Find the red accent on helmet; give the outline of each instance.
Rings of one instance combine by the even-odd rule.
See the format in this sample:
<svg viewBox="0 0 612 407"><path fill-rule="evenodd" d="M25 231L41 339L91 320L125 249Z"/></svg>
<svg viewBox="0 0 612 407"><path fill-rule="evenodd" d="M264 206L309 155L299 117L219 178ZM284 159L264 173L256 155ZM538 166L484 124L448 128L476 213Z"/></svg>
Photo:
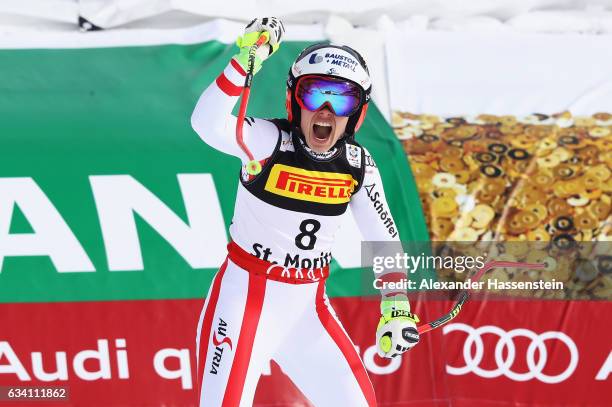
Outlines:
<svg viewBox="0 0 612 407"><path fill-rule="evenodd" d="M286 108L288 121L292 122L292 108L291 101L292 97L291 92L292 94L291 89L287 88L286 93L286 97L285 106Z"/></svg>
<svg viewBox="0 0 612 407"><path fill-rule="evenodd" d="M357 132L361 126L365 118L368 108L369 104L364 104L366 105L363 105L359 118L355 126L355 132Z"/></svg>

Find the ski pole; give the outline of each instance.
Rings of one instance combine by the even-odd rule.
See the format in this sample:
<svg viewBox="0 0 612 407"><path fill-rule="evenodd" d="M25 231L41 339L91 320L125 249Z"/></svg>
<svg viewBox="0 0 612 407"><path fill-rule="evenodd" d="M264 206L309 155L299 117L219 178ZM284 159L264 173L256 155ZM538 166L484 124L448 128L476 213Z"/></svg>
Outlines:
<svg viewBox="0 0 612 407"><path fill-rule="evenodd" d="M458 315L463 305L469 297L469 290L466 289L461 291L456 301L450 311L439 318L433 321L421 325L417 327L419 334L425 333L445 324ZM533 269L542 269L546 267L546 265L541 263L529 263L505 261L489 261L481 269L477 271L473 277L473 281L477 281L490 269L498 267L511 267Z"/></svg>
<svg viewBox="0 0 612 407"><path fill-rule="evenodd" d="M457 316L461 310L463 305L469 299L469 290L464 288L460 293L450 311L433 321L417 326L417 330L420 335L442 326ZM531 263L504 261L493 261L488 262L471 277L469 278L477 281L489 270L498 267L511 267L533 269L542 269L546 267L546 265L542 263ZM380 345L382 349L391 349L392 343L390 336L383 336L380 340Z"/></svg>
<svg viewBox="0 0 612 407"><path fill-rule="evenodd" d="M243 128L250 92L252 82L254 73L255 58L255 54L258 48L268 40L269 36L268 32L264 32L259 37L255 44L250 47L249 52L248 64L244 87L242 93L241 101L236 126L236 139L239 146L247 156L249 160L246 169L248 174L252 175L256 175L260 173L262 169L260 162L254 159L254 156L246 145L243 140Z"/></svg>

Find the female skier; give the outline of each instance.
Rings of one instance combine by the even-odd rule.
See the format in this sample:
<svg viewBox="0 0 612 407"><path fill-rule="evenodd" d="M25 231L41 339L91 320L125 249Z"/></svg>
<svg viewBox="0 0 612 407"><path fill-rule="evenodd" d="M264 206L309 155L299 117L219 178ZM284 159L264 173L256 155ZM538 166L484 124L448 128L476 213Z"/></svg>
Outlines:
<svg viewBox="0 0 612 407"><path fill-rule="evenodd" d="M198 364L197 372L199 406L251 406L261 371L273 358L314 406L376 406L374 390L359 355L335 314L325 293L334 236L349 205L364 238L369 241L399 241L397 228L389 211L378 170L369 152L355 141L355 135L365 117L371 92L371 82L366 64L360 54L346 45L315 44L302 51L289 70L286 103L288 119L245 118L243 140L264 170L254 177L245 170L249 159L235 140L236 117L231 114L244 84L249 49L263 32L268 34L268 41L256 52L255 73L261 68L262 62L279 49L284 28L277 18L258 18L249 23L237 43L240 49L224 70L199 98L191 119L193 128L206 143L217 150L241 158L242 164L227 259L214 278L199 320L197 340ZM413 347L419 339L416 327L417 317L411 313L405 291L383 290L381 305L381 318L375 335L380 356L394 357Z"/></svg>

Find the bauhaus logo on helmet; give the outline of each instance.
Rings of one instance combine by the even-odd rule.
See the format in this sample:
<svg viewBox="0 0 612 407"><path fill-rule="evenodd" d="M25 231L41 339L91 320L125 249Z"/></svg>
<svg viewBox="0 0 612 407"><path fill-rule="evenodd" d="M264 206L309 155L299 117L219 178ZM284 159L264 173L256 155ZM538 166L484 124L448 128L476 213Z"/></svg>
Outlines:
<svg viewBox="0 0 612 407"><path fill-rule="evenodd" d="M358 61L348 56L337 53L331 53L327 52L324 57L318 53L313 53L308 60L309 64L317 64L323 62L323 60L332 65L336 65L343 68L348 69L355 71Z"/></svg>
<svg viewBox="0 0 612 407"><path fill-rule="evenodd" d="M323 61L323 57L320 55L316 53L314 53L310 56L309 61L310 62L308 63L313 64L319 63Z"/></svg>
<svg viewBox="0 0 612 407"><path fill-rule="evenodd" d="M506 331L498 327L489 325L477 328L461 323L453 323L444 327L442 333L446 334L455 331L460 331L468 334L463 346L463 357L466 365L458 367L446 365L446 372L452 375L461 375L472 373L485 378L492 378L504 376L512 380L521 382L535 379L548 384L560 383L570 377L576 369L579 358L578 350L573 340L563 332L549 331L538 334L530 330L522 328ZM545 340L557 341L565 347L569 353L569 362L563 371L557 374L545 374L544 370L549 360ZM484 351L483 335L492 334L499 338L494 350L495 369L486 369L480 366L483 359ZM518 372L512 369L517 356L514 338L527 338L530 342L525 354L520 356L525 358L528 368L527 372Z"/></svg>

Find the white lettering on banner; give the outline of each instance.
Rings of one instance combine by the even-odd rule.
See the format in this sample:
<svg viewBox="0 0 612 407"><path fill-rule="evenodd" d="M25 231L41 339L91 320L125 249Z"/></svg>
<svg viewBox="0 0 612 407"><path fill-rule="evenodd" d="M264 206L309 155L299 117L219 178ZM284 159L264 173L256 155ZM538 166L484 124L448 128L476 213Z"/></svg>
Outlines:
<svg viewBox="0 0 612 407"><path fill-rule="evenodd" d="M610 373L612 373L612 352L610 352L606 360L600 369L596 376L596 380L607 380Z"/></svg>
<svg viewBox="0 0 612 407"><path fill-rule="evenodd" d="M83 380L90 381L112 379L111 360L109 349L109 341L105 339L97 339L97 350L83 350L75 354L72 365L75 375ZM182 349L164 348L155 353L153 360L153 364L156 374L165 379L181 379L181 385L184 390L192 389L192 381L189 349ZM43 355L39 352L32 352L31 356L32 362L32 370L36 379L47 382L58 380L68 381L67 357L66 352L55 352L57 370L53 373L46 372L43 366ZM0 364L0 374L14 374L21 381L32 381L31 377L19 358L7 341L0 341L0 360L5 360L9 363ZM129 379L129 371L125 338L115 339L118 379ZM176 358L180 364L177 370L171 370L166 367L166 360ZM96 366L96 370L87 370L84 365L88 364L91 368L92 361Z"/></svg>
<svg viewBox="0 0 612 407"><path fill-rule="evenodd" d="M44 193L32 178L22 177L24 178L0 178L0 272L5 257L16 256L49 256L58 272L90 272L96 271L90 259L60 214ZM10 234L9 232L15 204L19 207L34 231L33 233L26 233Z"/></svg>
<svg viewBox="0 0 612 407"><path fill-rule="evenodd" d="M127 357L127 350L123 349L127 346L125 339L116 339L115 344L117 348L117 362L119 377L121 379L129 379L129 367Z"/></svg>
<svg viewBox="0 0 612 407"><path fill-rule="evenodd" d="M8 342L4 341L0 341L0 361L5 357L9 364L0 365L0 374L15 374L22 381L30 381L31 379L25 368L17 356Z"/></svg>
<svg viewBox="0 0 612 407"><path fill-rule="evenodd" d="M192 389L192 381L189 349L180 349L166 348L158 351L154 357L154 369L159 376L166 379L181 379L181 384L183 389ZM165 363L168 358L177 358L179 362L179 368L176 370L171 370L167 369Z"/></svg>
<svg viewBox="0 0 612 407"><path fill-rule="evenodd" d="M465 366L457 367L446 365L446 372L452 375L463 375L471 372L481 377L488 378L494 378L502 375L519 382L530 380L535 378L542 382L550 384L559 383L571 376L577 367L579 356L577 347L571 338L563 332L549 331L539 334L524 328L514 329L508 332L498 327L489 325L475 328L463 323L454 323L443 326L443 335L455 331L462 331L468 334L463 347L463 357L465 361ZM569 351L570 359L568 367L562 372L557 375L549 375L542 373L547 362L547 349L544 342L552 339L556 339L563 343ZM512 340L516 337L525 337L531 340L526 353L528 371L523 373L515 372L511 370L516 354L516 349ZM483 358L484 350L484 344L482 338L483 334L492 334L499 337L494 353L497 368L490 370L484 369L479 366ZM472 356L472 348L474 344L476 353ZM504 359L504 350L508 350ZM537 351L538 357L537 363L535 359Z"/></svg>
<svg viewBox="0 0 612 407"><path fill-rule="evenodd" d="M129 175L89 176L97 209L110 271L143 270L143 255L136 226L135 213L140 216L167 241L185 260L192 268L216 268L221 264L226 254L227 237L221 208L211 174L177 174L188 220L187 224L149 190ZM32 178L0 178L0 272L6 256L49 256L58 272L95 272L95 267L78 240L51 201ZM361 241L361 234L352 216L345 216L333 246L334 258L342 268L360 267L361 258L358 252ZM20 208L35 232L13 234L9 233L15 205Z"/></svg>
<svg viewBox="0 0 612 407"><path fill-rule="evenodd" d="M105 339L98 339L96 350L85 349L75 354L72 365L74 374L82 380L90 381L112 379L111 363L112 359L109 350L109 341ZM45 382L69 380L69 376L67 360L67 353L59 350L55 355L55 373L44 368L42 352L32 352L31 356L33 376L38 380ZM24 366L7 341L0 341L0 361L5 357L9 364L0 365L0 374L14 374L22 381L28 381L32 380ZM116 365L119 379L129 379L129 371L125 338L115 339L116 351ZM97 366L97 370L89 370L85 369L85 364Z"/></svg>
<svg viewBox="0 0 612 407"><path fill-rule="evenodd" d="M385 365L379 365L376 361L375 357L377 353L376 344L367 348L363 355L363 362L367 370L374 374L379 375L386 375L391 374L398 370L401 366L402 358L398 357L391 359L385 359L386 362L389 362ZM358 353L360 348L356 347Z"/></svg>
<svg viewBox="0 0 612 407"><path fill-rule="evenodd" d="M401 366L402 362L402 358L399 357L391 359L381 359L388 363L384 365L378 364L375 357L377 353L375 344L371 346L367 347L362 356L363 363L367 370L372 373L378 375L388 375L397 371ZM271 367L269 362L262 367L262 375L267 376L271 376ZM360 354L360 346L355 346L356 351Z"/></svg>
<svg viewBox="0 0 612 407"><path fill-rule="evenodd" d="M261 371L261 375L266 376L270 376L271 374L271 361L268 361L262 366Z"/></svg>
<svg viewBox="0 0 612 407"><path fill-rule="evenodd" d="M67 356L65 352L56 352L55 354L56 372L46 372L43 366L43 358L41 352L32 352L31 356L32 360L32 367L33 375L42 381L48 382L58 380L68 380Z"/></svg>
<svg viewBox="0 0 612 407"><path fill-rule="evenodd" d="M90 180L96 203L110 271L140 270L144 268L140 244L134 214L138 214L176 249L192 268L211 268L218 267L225 257L227 238L220 205L211 174L177 174L189 223L184 222L158 198L130 175L91 176Z"/></svg>
<svg viewBox="0 0 612 407"><path fill-rule="evenodd" d="M98 350L84 350L76 354L73 361L73 368L77 376L84 380L91 381L102 379L111 379L110 360L108 345L108 341L104 339L97 341L98 346ZM97 361L98 369L93 371L88 371L85 367L86 360L93 360Z"/></svg>

